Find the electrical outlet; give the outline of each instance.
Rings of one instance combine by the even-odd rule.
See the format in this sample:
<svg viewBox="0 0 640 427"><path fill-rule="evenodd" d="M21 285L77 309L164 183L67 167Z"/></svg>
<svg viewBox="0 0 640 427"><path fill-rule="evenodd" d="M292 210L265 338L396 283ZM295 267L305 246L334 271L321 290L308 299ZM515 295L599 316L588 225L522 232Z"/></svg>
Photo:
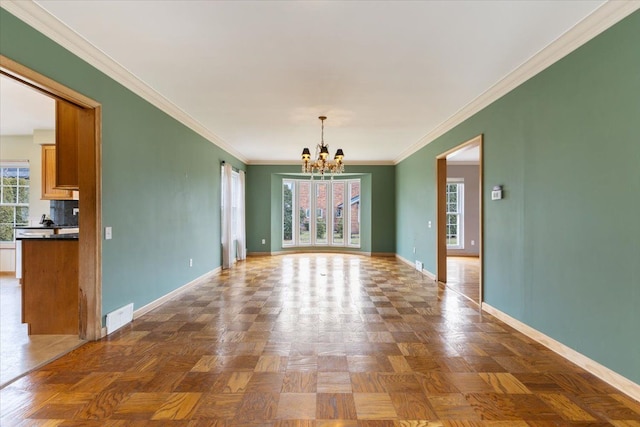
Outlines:
<svg viewBox="0 0 640 427"><path fill-rule="evenodd" d="M74 215L74 216L79 214L79 208L72 208L72 215Z"/></svg>
<svg viewBox="0 0 640 427"><path fill-rule="evenodd" d="M189 260L189 267L193 267L193 260L191 257Z"/></svg>
<svg viewBox="0 0 640 427"><path fill-rule="evenodd" d="M109 240L112 239L112 227L105 227L105 240Z"/></svg>
<svg viewBox="0 0 640 427"><path fill-rule="evenodd" d="M416 249L414 246L413 248L413 252L415 255L416 251Z"/></svg>
<svg viewBox="0 0 640 427"><path fill-rule="evenodd" d="M430 221L428 221L428 228L431 228L432 226L432 222Z"/></svg>
<svg viewBox="0 0 640 427"><path fill-rule="evenodd" d="M265 245L266 243L266 239L262 239L261 243L263 244L261 245Z"/></svg>
<svg viewBox="0 0 640 427"><path fill-rule="evenodd" d="M470 242L472 246L475 246L475 240L471 240L471 242Z"/></svg>

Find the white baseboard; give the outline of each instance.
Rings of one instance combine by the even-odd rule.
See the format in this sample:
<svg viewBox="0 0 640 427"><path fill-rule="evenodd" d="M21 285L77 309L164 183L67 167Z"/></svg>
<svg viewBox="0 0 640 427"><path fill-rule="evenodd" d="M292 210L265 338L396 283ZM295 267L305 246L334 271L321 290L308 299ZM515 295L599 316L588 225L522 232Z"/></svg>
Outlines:
<svg viewBox="0 0 640 427"><path fill-rule="evenodd" d="M637 401L640 401L640 385L615 372L567 346L544 334L486 303L482 303L482 309L488 313L532 339L579 366Z"/></svg>
<svg viewBox="0 0 640 427"><path fill-rule="evenodd" d="M403 257L395 253L395 257L404 263L414 268L415 268L415 261L410 261ZM420 271L423 275L427 276L430 280L436 281L436 275L433 273L425 269L424 269Z"/></svg>
<svg viewBox="0 0 640 427"><path fill-rule="evenodd" d="M271 252L247 252L247 257L254 257L267 256L271 256Z"/></svg>
<svg viewBox="0 0 640 427"><path fill-rule="evenodd" d="M395 257L396 255L395 253L389 252L374 252L370 255L372 256L385 257Z"/></svg>
<svg viewBox="0 0 640 427"><path fill-rule="evenodd" d="M144 306L134 311L133 316L134 320L138 318L161 305L176 296L205 281L214 275L221 272L221 266L211 271L172 291Z"/></svg>

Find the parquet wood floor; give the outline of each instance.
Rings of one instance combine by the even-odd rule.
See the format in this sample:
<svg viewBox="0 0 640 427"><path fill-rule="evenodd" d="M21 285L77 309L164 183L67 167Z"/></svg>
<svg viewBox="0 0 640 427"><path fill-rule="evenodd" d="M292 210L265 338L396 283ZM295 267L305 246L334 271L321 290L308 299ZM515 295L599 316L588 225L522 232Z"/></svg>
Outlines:
<svg viewBox="0 0 640 427"><path fill-rule="evenodd" d="M476 257L447 256L447 281L446 286L466 296L478 304L480 303L480 259Z"/></svg>
<svg viewBox="0 0 640 427"><path fill-rule="evenodd" d="M487 314L481 314L470 301L445 288L440 288L410 267L391 258L321 254L252 258L180 295L99 342L90 342L0 390L1 426L221 426L322 427L517 426L640 426L640 404Z"/></svg>

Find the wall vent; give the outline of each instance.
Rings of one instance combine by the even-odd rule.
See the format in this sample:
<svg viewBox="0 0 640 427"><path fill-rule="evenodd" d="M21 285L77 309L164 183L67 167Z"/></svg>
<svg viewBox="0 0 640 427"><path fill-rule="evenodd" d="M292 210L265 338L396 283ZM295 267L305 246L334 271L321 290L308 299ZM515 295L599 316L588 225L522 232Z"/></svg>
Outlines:
<svg viewBox="0 0 640 427"><path fill-rule="evenodd" d="M133 303L124 306L107 314L106 317L106 321L107 335L115 331L133 320Z"/></svg>

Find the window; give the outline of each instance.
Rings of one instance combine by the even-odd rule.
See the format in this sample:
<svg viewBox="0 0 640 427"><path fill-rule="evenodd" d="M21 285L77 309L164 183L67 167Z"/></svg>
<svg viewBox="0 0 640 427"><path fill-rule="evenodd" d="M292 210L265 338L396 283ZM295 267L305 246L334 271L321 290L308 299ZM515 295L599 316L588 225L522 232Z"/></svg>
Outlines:
<svg viewBox="0 0 640 427"><path fill-rule="evenodd" d="M446 231L447 247L451 249L464 249L463 232L463 197L464 183L459 180L453 179L448 179L446 190Z"/></svg>
<svg viewBox="0 0 640 427"><path fill-rule="evenodd" d="M311 210L311 193L311 184L307 181L301 181L297 182L298 192L297 190L298 198L294 201L294 205L298 206L299 212L299 219L297 239L298 245L311 245L311 226L313 222L310 214Z"/></svg>
<svg viewBox="0 0 640 427"><path fill-rule="evenodd" d="M4 163L0 164L0 174L1 178L0 189L0 241L5 242L14 242L14 226L28 226L29 208L29 196L30 174L28 163L24 162L16 163Z"/></svg>
<svg viewBox="0 0 640 427"><path fill-rule="evenodd" d="M333 217L332 221L333 225L332 230L332 243L335 245L344 245L345 242L344 237L344 220L343 216L345 188L345 182L341 182L335 181L332 186L332 195Z"/></svg>
<svg viewBox="0 0 640 427"><path fill-rule="evenodd" d="M348 244L351 246L360 246L360 181L349 181L349 198L350 202L349 217L349 233L348 235L349 239Z"/></svg>
<svg viewBox="0 0 640 427"><path fill-rule="evenodd" d="M232 213L231 217L232 227L232 241L237 241L239 234L239 198L241 194L239 190L240 184L239 173L233 170L232 175Z"/></svg>
<svg viewBox="0 0 640 427"><path fill-rule="evenodd" d="M341 246L360 247L360 180L311 181L305 180L283 179L283 203L282 207L283 215L282 229L283 237L282 242L284 247L301 246ZM312 199L309 195L316 195ZM345 202L349 204L345 209ZM296 216L293 212L300 212Z"/></svg>
<svg viewBox="0 0 640 427"><path fill-rule="evenodd" d="M237 241L241 233L240 208L242 201L241 199L243 194L241 190L240 176L238 171L232 170L231 181L231 219L231 241ZM224 173L224 166L221 169L221 209L223 215L225 198Z"/></svg>
<svg viewBox="0 0 640 427"><path fill-rule="evenodd" d="M294 244L293 233L295 227L293 214L294 210L293 201L295 197L295 184L293 181L285 180L283 182L283 245L288 246Z"/></svg>

